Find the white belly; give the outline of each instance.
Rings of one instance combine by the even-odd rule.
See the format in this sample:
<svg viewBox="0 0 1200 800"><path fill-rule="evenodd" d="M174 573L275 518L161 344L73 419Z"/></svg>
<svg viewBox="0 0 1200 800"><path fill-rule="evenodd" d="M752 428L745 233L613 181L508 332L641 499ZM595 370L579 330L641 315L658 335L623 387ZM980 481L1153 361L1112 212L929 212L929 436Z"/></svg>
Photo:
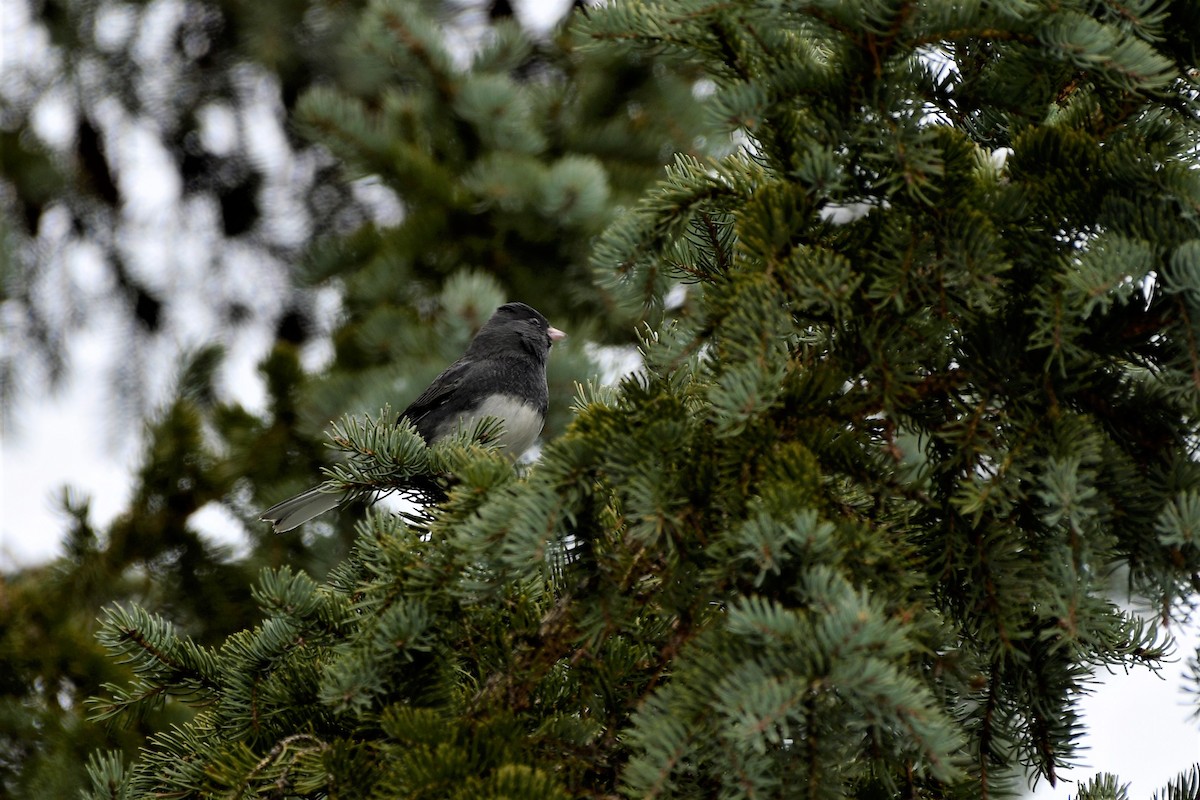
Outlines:
<svg viewBox="0 0 1200 800"><path fill-rule="evenodd" d="M487 399L475 412L454 423L448 423L439 431L439 435L444 435L453 431L460 425L465 428L469 428L479 419L485 416L494 416L504 421L504 429L496 442L514 461L535 442L543 427L544 421L535 408L513 396L497 394Z"/></svg>

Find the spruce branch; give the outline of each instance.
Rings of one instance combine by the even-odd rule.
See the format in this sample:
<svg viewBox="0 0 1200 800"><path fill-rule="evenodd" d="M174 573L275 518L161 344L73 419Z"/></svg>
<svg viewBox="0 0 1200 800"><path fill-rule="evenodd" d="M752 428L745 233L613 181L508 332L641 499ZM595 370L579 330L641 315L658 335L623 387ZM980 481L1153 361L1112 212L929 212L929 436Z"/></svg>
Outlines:
<svg viewBox="0 0 1200 800"><path fill-rule="evenodd" d="M258 761L234 790L232 796L240 798L246 794L257 780L269 770L274 776L271 780L271 787L280 794L288 792L292 787L291 773L299 761L313 755L321 755L329 751L329 744L316 736L309 734L296 734L282 738Z"/></svg>
<svg viewBox="0 0 1200 800"><path fill-rule="evenodd" d="M325 468L327 490L363 497L392 492L420 498L439 497L443 491L443 476L466 468L500 435L502 422L494 417L484 418L428 447L409 421L404 419L396 420L394 413L386 406L376 415L344 415L329 430L329 446L343 455L343 460Z"/></svg>
<svg viewBox="0 0 1200 800"><path fill-rule="evenodd" d="M107 683L102 687L112 695L112 699L92 698L88 701L94 719L109 720L125 713L144 715L170 697L175 697L190 705L203 706L217 701L221 697L216 654L194 644L189 638L179 636L171 623L136 606L127 607L118 605L106 608L97 638L120 662L132 666L136 679L127 687Z"/></svg>

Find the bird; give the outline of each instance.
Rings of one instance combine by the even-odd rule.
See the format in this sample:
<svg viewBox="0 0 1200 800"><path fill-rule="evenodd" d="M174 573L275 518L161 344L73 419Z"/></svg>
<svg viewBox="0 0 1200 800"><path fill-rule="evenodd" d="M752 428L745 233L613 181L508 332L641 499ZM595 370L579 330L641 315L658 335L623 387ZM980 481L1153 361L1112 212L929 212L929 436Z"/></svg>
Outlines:
<svg viewBox="0 0 1200 800"><path fill-rule="evenodd" d="M549 401L545 364L552 345L567 334L550 325L546 317L524 302L510 302L500 306L474 336L463 355L443 371L399 416L397 424L407 419L428 445L461 429L467 429L486 415L500 418L504 426L495 443L514 460L532 445L542 431ZM259 519L272 523L275 533L286 532L346 502L351 496L315 487L268 508Z"/></svg>

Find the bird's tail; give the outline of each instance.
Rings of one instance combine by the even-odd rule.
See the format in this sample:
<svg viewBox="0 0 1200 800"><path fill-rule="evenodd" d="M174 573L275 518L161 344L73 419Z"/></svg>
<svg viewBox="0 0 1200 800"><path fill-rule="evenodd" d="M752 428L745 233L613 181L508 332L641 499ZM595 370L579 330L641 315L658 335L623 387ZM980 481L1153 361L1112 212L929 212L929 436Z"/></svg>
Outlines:
<svg viewBox="0 0 1200 800"><path fill-rule="evenodd" d="M320 487L316 487L272 506L261 515L260 520L271 522L276 533L286 532L336 507L349 498L347 493L330 492Z"/></svg>

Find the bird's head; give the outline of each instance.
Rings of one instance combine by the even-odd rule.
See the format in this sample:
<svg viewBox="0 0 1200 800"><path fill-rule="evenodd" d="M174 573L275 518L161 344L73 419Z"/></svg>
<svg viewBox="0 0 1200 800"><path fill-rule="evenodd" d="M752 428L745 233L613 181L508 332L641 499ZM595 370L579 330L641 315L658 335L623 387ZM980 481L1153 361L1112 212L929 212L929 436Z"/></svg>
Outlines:
<svg viewBox="0 0 1200 800"><path fill-rule="evenodd" d="M500 306L475 336L468 351L480 355L493 353L498 350L515 346L521 347L536 357L544 359L553 343L567 336L564 332L551 326L545 316L527 304L519 302L512 302Z"/></svg>

